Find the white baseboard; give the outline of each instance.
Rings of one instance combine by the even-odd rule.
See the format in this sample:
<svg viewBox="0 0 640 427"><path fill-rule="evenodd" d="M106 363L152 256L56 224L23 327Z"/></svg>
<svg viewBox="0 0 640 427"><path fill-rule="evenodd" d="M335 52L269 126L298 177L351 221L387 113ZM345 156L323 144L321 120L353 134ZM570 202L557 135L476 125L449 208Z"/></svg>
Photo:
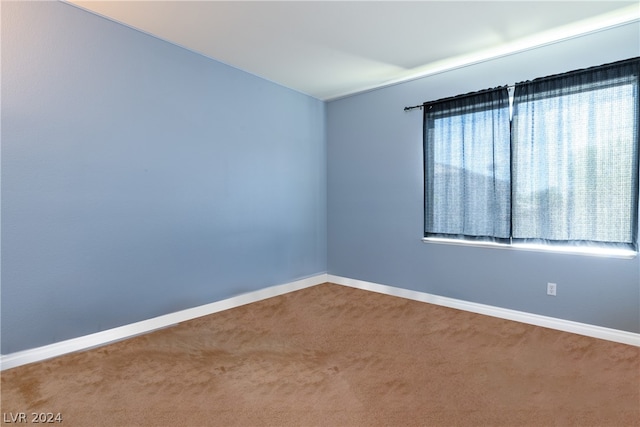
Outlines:
<svg viewBox="0 0 640 427"><path fill-rule="evenodd" d="M17 352L0 356L0 371L78 351L85 350L171 326L181 322L233 308L320 284L327 281L327 274L322 274L284 284L278 285L247 293L216 302L176 312L146 320L83 336L32 349Z"/></svg>
<svg viewBox="0 0 640 427"><path fill-rule="evenodd" d="M566 320L529 313L444 297L416 291L332 275L328 275L327 281L332 283L404 298L443 306L514 321L582 335L635 346L640 347L640 334Z"/></svg>
<svg viewBox="0 0 640 427"><path fill-rule="evenodd" d="M57 343L0 356L0 371L82 350L88 349L157 330L199 317L226 310L327 282L433 304L519 322L640 347L640 334L576 322L507 309L440 296L391 286L326 274L322 274L284 284L274 286L251 292L220 301L138 322Z"/></svg>

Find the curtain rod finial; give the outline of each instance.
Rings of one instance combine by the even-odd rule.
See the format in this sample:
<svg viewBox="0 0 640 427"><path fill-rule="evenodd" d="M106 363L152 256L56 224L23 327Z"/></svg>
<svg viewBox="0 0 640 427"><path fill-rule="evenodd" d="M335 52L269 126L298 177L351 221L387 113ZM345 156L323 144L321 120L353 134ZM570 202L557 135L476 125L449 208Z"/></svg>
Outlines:
<svg viewBox="0 0 640 427"><path fill-rule="evenodd" d="M404 107L404 111L408 111L418 108L422 109L423 107L423 105L415 105L417 106L408 107Z"/></svg>

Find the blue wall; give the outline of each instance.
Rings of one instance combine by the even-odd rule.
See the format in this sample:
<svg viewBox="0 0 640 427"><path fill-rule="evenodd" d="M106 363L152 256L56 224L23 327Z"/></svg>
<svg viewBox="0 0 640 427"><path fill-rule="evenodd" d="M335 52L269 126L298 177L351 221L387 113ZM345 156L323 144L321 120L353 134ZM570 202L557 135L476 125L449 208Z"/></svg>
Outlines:
<svg viewBox="0 0 640 427"><path fill-rule="evenodd" d="M635 23L577 38L506 57L330 102L327 106L328 182L328 269L330 274L368 281L485 304L640 333L640 259L612 259L584 256L458 246L421 242L423 222L422 110L404 112L402 108L427 101L633 57L640 55L640 25ZM546 282L557 282L557 297L546 296Z"/></svg>
<svg viewBox="0 0 640 427"><path fill-rule="evenodd" d="M63 3L55 2L2 2L2 285L1 292L2 354L9 353L83 335L230 297L237 294L326 272L326 171L325 106L322 102Z"/></svg>

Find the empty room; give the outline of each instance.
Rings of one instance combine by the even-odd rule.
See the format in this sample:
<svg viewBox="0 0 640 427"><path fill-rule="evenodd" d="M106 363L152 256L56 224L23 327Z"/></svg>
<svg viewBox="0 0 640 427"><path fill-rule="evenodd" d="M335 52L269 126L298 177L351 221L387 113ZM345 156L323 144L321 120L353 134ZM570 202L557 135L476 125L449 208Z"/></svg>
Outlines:
<svg viewBox="0 0 640 427"><path fill-rule="evenodd" d="M2 424L95 426L640 426L640 274L639 239L640 3L630 1L1 1L0 388Z"/></svg>

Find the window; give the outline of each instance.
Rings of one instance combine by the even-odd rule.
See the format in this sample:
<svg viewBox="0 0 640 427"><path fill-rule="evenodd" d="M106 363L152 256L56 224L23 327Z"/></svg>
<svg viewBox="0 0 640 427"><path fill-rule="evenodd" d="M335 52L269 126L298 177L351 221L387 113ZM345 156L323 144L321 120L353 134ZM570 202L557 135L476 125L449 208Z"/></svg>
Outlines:
<svg viewBox="0 0 640 427"><path fill-rule="evenodd" d="M425 237L488 242L511 245L536 244L579 247L616 248L638 251L638 120L639 114L638 79L640 58L515 84L511 118L509 112L509 94L507 86L424 104L425 220Z"/></svg>

